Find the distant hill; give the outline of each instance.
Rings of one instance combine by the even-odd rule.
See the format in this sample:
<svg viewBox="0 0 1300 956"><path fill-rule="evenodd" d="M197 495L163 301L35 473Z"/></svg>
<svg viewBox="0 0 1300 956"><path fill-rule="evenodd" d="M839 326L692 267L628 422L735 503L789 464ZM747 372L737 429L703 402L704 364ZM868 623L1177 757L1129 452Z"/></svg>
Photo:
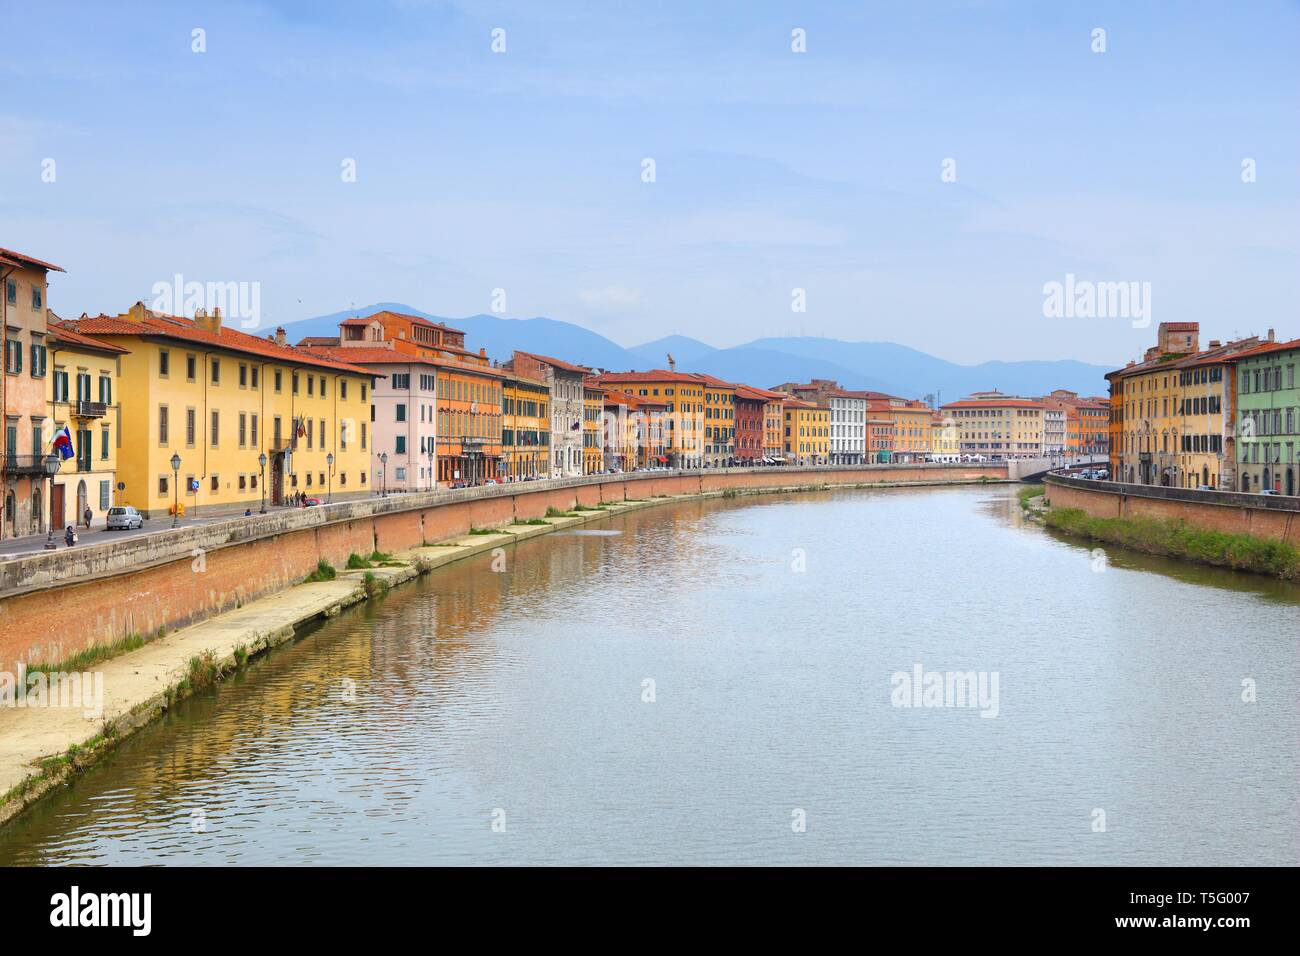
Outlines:
<svg viewBox="0 0 1300 956"><path fill-rule="evenodd" d="M1002 362L960 365L890 342L848 342L831 338L803 337L764 338L723 350L686 336L672 335L628 349L582 326L549 318L508 319L486 313L459 318L437 316L401 303L378 303L285 325L288 340L293 344L305 337L337 335L338 322L353 315L367 316L386 309L419 316L464 330L468 348L484 348L492 358L507 360L514 349L537 352L606 370L643 370L666 367L668 353L672 354L679 370L697 371L766 388L787 381L806 381L812 377L835 379L847 388L878 390L914 399L933 394L948 402L976 391L996 389L1008 394L1041 395L1061 387L1085 394L1106 394L1105 367L1070 360Z"/></svg>

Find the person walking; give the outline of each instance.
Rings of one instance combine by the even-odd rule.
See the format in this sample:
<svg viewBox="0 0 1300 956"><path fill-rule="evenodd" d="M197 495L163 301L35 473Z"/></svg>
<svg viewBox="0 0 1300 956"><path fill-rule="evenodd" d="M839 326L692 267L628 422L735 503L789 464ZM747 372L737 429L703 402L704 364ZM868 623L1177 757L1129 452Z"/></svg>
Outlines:
<svg viewBox="0 0 1300 956"><path fill-rule="evenodd" d="M86 529L90 531L93 514L89 505L87 505L83 513L83 519Z"/></svg>

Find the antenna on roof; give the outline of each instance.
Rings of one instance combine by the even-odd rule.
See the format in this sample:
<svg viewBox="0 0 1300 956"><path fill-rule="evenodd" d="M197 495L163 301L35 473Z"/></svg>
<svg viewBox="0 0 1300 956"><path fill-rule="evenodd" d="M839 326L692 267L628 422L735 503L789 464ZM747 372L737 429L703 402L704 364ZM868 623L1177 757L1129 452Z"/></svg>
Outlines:
<svg viewBox="0 0 1300 956"><path fill-rule="evenodd" d="M667 360L668 366L670 371L675 371L675 360L670 352L667 355Z"/></svg>

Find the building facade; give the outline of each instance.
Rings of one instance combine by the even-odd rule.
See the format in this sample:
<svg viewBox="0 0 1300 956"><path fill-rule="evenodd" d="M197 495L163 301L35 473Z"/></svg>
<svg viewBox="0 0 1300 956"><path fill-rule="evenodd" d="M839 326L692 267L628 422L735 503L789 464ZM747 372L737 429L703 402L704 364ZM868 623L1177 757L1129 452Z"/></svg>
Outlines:
<svg viewBox="0 0 1300 956"><path fill-rule="evenodd" d="M704 465L705 386L697 376L672 370L657 369L643 372L604 373L597 378L609 391L609 397L615 397L614 392L622 392L649 402L663 402L666 407L664 420L668 465L677 468L698 468Z"/></svg>
<svg viewBox="0 0 1300 956"><path fill-rule="evenodd" d="M867 414L867 393L832 389L827 395L830 417L829 456L832 464L857 464L866 461Z"/></svg>
<svg viewBox="0 0 1300 956"><path fill-rule="evenodd" d="M1045 455L1045 407L1040 400L1007 396L998 393L981 393L943 406L941 410L957 424L961 454L999 459L1039 457Z"/></svg>
<svg viewBox="0 0 1300 956"><path fill-rule="evenodd" d="M803 465L828 464L830 449L830 409L828 404L819 404L798 399L789 399L784 404L784 457L793 463Z"/></svg>
<svg viewBox="0 0 1300 956"><path fill-rule="evenodd" d="M0 414L3 418L4 442L0 459L0 477L4 498L0 539L39 533L46 530L47 503L44 496L52 432L48 415L47 382L48 366L47 339L48 277L51 272L64 272L61 267L6 248L0 248L0 340L3 344L4 372L0 377Z"/></svg>
<svg viewBox="0 0 1300 956"><path fill-rule="evenodd" d="M1300 388L1297 384L1296 368L1300 361L1300 339L1284 343L1269 343L1238 355L1233 362L1236 381L1235 455L1237 464L1237 491L1258 492L1269 489L1284 495L1296 495L1300 489Z"/></svg>
<svg viewBox="0 0 1300 956"><path fill-rule="evenodd" d="M511 480L532 480L550 477L550 394L546 382L529 378L516 372L507 371L503 380L503 403L502 451L505 476Z"/></svg>
<svg viewBox="0 0 1300 956"><path fill-rule="evenodd" d="M515 350L505 369L546 383L550 396L551 422L550 442L551 460L550 477L576 477L584 473L586 431L583 425L586 406L584 384L591 369L548 356Z"/></svg>
<svg viewBox="0 0 1300 956"><path fill-rule="evenodd" d="M138 301L127 313L63 322L72 331L127 350L120 358L120 422L124 438L118 456L119 503L132 505L147 515L169 514L175 506L187 513L258 507L284 502L293 494L351 496L370 493L371 371L285 345L283 329L263 339L223 325L220 313L198 313L193 319L155 314Z"/></svg>
<svg viewBox="0 0 1300 956"><path fill-rule="evenodd" d="M48 323L49 372L46 377L48 418L55 434L66 426L73 442L74 457L62 461L58 472L50 480L47 498L51 522L56 529L72 524L84 524L86 510L91 512L90 526L103 526L107 510L117 504L117 459L122 440L118 402L121 394L119 383L121 357L127 353L123 348L77 333L52 317Z"/></svg>

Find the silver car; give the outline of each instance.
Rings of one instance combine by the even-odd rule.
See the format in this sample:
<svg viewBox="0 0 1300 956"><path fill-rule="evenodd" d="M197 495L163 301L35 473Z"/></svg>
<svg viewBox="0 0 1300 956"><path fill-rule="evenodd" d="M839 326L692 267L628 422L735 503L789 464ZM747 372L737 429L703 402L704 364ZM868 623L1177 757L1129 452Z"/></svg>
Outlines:
<svg viewBox="0 0 1300 956"><path fill-rule="evenodd" d="M143 516L132 506L111 507L107 514L106 525L107 530L133 530L142 528Z"/></svg>

